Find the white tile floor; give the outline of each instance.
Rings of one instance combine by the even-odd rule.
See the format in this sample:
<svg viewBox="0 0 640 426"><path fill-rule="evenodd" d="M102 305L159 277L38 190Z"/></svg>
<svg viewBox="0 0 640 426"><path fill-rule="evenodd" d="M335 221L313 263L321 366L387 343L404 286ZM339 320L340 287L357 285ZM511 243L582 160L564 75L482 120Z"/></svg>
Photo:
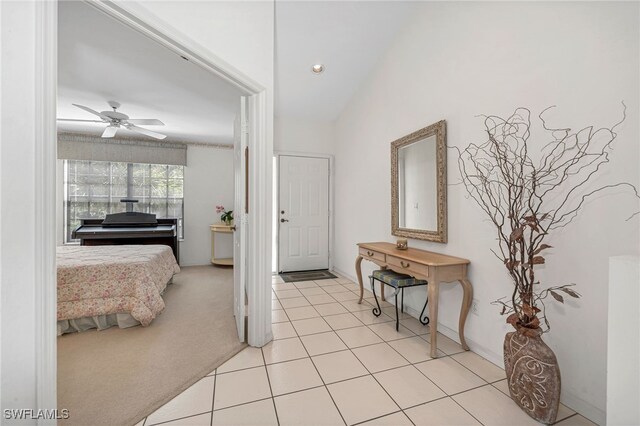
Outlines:
<svg viewBox="0 0 640 426"><path fill-rule="evenodd" d="M429 329L407 315L402 319L400 332L396 332L393 306L385 302L381 317L374 317L371 303L357 304L358 286L344 278L327 280L285 283L275 276L273 283L273 341L262 348L247 348L142 421L136 426L167 425L392 425L523 425L536 424L509 399L503 370L472 352L465 352L457 342L438 334L439 359L429 358ZM558 424L564 426L594 424L561 404Z"/></svg>

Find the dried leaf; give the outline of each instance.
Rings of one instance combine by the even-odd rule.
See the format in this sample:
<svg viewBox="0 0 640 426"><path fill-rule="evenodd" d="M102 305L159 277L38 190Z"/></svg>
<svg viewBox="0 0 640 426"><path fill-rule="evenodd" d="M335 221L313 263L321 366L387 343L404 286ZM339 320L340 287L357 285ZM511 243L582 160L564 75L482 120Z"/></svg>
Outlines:
<svg viewBox="0 0 640 426"><path fill-rule="evenodd" d="M507 309L505 305L504 304L500 313L500 315L504 315L506 311L506 309Z"/></svg>
<svg viewBox="0 0 640 426"><path fill-rule="evenodd" d="M532 260L532 264L544 264L545 262L545 261L544 257L540 256L534 256Z"/></svg>
<svg viewBox="0 0 640 426"><path fill-rule="evenodd" d="M515 327L518 321L518 316L515 312L507 317L506 322L514 326Z"/></svg>
<svg viewBox="0 0 640 426"><path fill-rule="evenodd" d="M559 294L551 290L550 289L550 293L553 298L557 301L561 303L564 303L564 298Z"/></svg>
<svg viewBox="0 0 640 426"><path fill-rule="evenodd" d="M528 328L536 329L540 326L540 322L538 318L536 317L534 317L529 321L530 322L524 325Z"/></svg>
<svg viewBox="0 0 640 426"><path fill-rule="evenodd" d="M521 261L516 261L505 259L504 263L505 263L506 268L510 271L511 271L518 266L519 266L520 262Z"/></svg>
<svg viewBox="0 0 640 426"><path fill-rule="evenodd" d="M539 311L541 310L534 306L530 306L529 304L524 303L522 306L522 312L526 315L530 317L532 317L536 315L536 313L541 312Z"/></svg>
<svg viewBox="0 0 640 426"><path fill-rule="evenodd" d="M533 254L535 255L539 254L542 250L549 248L552 248L552 246L545 244L541 244L534 252Z"/></svg>
<svg viewBox="0 0 640 426"><path fill-rule="evenodd" d="M535 214L534 215L526 216L523 217L523 220L529 222L537 222L537 220Z"/></svg>
<svg viewBox="0 0 640 426"><path fill-rule="evenodd" d="M514 229L511 234L510 236L510 240L513 241L517 241L521 239L523 235L523 231L522 227L517 227L519 228Z"/></svg>
<svg viewBox="0 0 640 426"><path fill-rule="evenodd" d="M575 298L579 298L580 297L579 293L578 293L571 289L566 287L564 287L560 289L560 290L566 293Z"/></svg>

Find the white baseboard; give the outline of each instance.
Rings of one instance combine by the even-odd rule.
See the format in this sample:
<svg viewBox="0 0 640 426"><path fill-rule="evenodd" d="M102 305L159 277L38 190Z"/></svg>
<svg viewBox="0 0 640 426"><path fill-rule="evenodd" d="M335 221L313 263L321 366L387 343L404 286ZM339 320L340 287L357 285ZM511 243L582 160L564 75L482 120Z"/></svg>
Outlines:
<svg viewBox="0 0 640 426"><path fill-rule="evenodd" d="M605 411L578 397L566 391L562 396L561 402L568 407L585 417L599 425L604 425L606 422L606 415ZM500 368L504 368L504 361L503 354L494 352L483 345L465 336L465 340L471 351L479 355ZM439 321L438 326L438 331L442 334L460 344L457 327L453 328ZM405 312L414 318L418 319L420 312L409 306L405 306ZM357 283L357 279L352 275L334 268L335 272ZM366 284L363 289L370 292ZM393 304L393 299L387 301Z"/></svg>
<svg viewBox="0 0 640 426"><path fill-rule="evenodd" d="M356 283L358 282L357 278L355 276L348 273L342 271L334 267L330 270L342 276L343 277L347 278Z"/></svg>
<svg viewBox="0 0 640 426"><path fill-rule="evenodd" d="M194 262L196 263L186 263L182 262L179 266L181 267L200 266L213 266L210 262L202 263Z"/></svg>
<svg viewBox="0 0 640 426"><path fill-rule="evenodd" d="M570 393L564 393L561 399L561 402L584 417L599 425L606 425L606 412L579 397L576 396Z"/></svg>

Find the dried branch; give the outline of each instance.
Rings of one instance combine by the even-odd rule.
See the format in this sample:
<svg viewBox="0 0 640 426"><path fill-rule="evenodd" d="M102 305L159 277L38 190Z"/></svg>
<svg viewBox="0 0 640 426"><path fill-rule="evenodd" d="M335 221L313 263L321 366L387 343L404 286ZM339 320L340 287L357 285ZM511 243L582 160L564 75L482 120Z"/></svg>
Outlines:
<svg viewBox="0 0 640 426"><path fill-rule="evenodd" d="M579 213L589 198L604 191L621 187L631 188L634 196L640 198L637 188L628 181L593 187L594 180L608 163L613 143L617 136L616 129L626 120L626 106L623 101L622 119L610 127L596 128L588 126L574 132L569 128L551 127L543 115L553 107L546 108L538 116L543 129L550 140L534 150L535 158L530 154L531 112L526 108L518 108L506 119L493 115L483 116L487 140L479 144L472 143L462 150L456 148L461 178L469 197L477 203L496 227L499 251L491 250L504 264L515 286L509 301L503 297L493 303L502 307L501 313L510 315L522 327L550 329L544 301L549 295L560 304L564 302L563 294L579 298L578 293L570 289L573 284L536 290L535 270L537 266L546 262L544 251L552 247L543 242L553 230L567 226ZM628 220L640 213L636 211Z"/></svg>

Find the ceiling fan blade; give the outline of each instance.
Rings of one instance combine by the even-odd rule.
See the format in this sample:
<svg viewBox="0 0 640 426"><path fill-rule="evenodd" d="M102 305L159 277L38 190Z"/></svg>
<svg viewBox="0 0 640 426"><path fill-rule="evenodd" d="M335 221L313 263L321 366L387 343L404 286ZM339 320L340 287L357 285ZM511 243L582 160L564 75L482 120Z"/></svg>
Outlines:
<svg viewBox="0 0 640 426"><path fill-rule="evenodd" d="M130 124L139 125L157 125L162 126L165 124L159 120L155 119L129 119L127 120Z"/></svg>
<svg viewBox="0 0 640 426"><path fill-rule="evenodd" d="M71 104L73 105L88 112L98 116L99 117L108 122L109 121L111 121L111 119L107 116L88 107L82 105L76 104Z"/></svg>
<svg viewBox="0 0 640 426"><path fill-rule="evenodd" d="M87 122L100 123L104 123L104 121L100 120L93 120L75 119L71 119L57 118L57 121L74 122Z"/></svg>
<svg viewBox="0 0 640 426"><path fill-rule="evenodd" d="M136 126L132 124L127 124L126 127L127 129L158 139L165 139L167 135L165 135L155 132Z"/></svg>
<svg viewBox="0 0 640 426"><path fill-rule="evenodd" d="M118 127L112 126L107 126L102 134L101 138L110 138L114 137L117 131Z"/></svg>

